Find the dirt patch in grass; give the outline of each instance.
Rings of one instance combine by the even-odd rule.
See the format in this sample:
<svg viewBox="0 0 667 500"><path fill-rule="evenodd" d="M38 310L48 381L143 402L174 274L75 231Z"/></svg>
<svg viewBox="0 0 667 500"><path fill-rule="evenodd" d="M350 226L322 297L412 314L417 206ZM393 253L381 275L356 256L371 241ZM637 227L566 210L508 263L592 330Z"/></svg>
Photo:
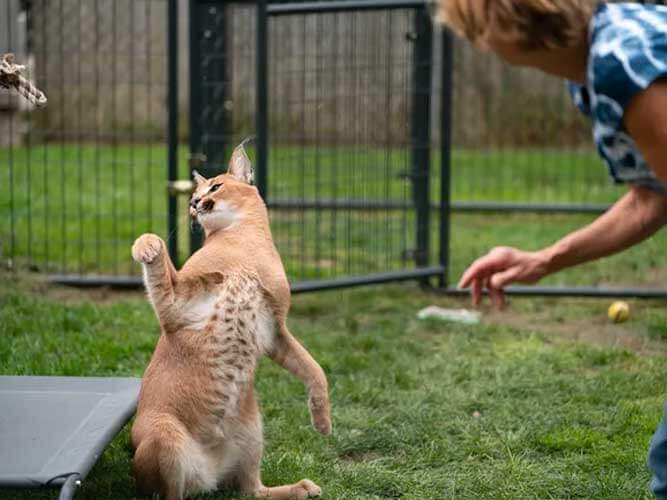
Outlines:
<svg viewBox="0 0 667 500"><path fill-rule="evenodd" d="M37 295L59 303L74 304L89 302L100 304L107 304L133 300L145 300L146 296L143 289L127 289L107 287L101 287L81 288L51 284L47 280L45 276L36 274L1 272L0 281L7 284L11 287L26 289Z"/></svg>
<svg viewBox="0 0 667 500"><path fill-rule="evenodd" d="M660 353L667 352L667 343L649 338L646 331L646 326L640 322L631 320L622 324L614 324L605 317L593 315L589 318L558 318L556 314L546 311L533 312L517 311L510 309L503 311L488 311L484 316L484 323L505 325L518 330L535 332L544 334L547 338L551 336L618 348L641 354Z"/></svg>
<svg viewBox="0 0 667 500"><path fill-rule="evenodd" d="M661 289L667 289L667 268L661 267L655 267L646 272L642 276L641 287ZM633 287L637 287L638 285L636 280L621 280L623 281L610 284L607 286L613 286L617 287L622 286Z"/></svg>
<svg viewBox="0 0 667 500"><path fill-rule="evenodd" d="M91 302L100 304L113 303L130 300L141 300L146 299L146 293L142 290L115 289L110 287L81 288L44 284L44 290L47 296L52 300L62 303L74 303Z"/></svg>
<svg viewBox="0 0 667 500"><path fill-rule="evenodd" d="M629 301L631 309L631 317L627 322L619 324L612 323L607 317L607 310L613 299L587 299L565 298L552 299L538 298L511 298L508 307L501 311L491 307L486 299L480 309L483 324L504 326L519 331L540 333L547 338L554 337L621 349L640 354L667 353L667 308L664 301ZM468 297L436 297L430 303L447 308L459 308L472 309ZM662 274L667 278L667 273Z"/></svg>
<svg viewBox="0 0 667 500"><path fill-rule="evenodd" d="M363 451L357 450L351 450L340 454L340 458L344 461L351 462L372 462L382 458L383 455L379 452L374 450L367 450Z"/></svg>

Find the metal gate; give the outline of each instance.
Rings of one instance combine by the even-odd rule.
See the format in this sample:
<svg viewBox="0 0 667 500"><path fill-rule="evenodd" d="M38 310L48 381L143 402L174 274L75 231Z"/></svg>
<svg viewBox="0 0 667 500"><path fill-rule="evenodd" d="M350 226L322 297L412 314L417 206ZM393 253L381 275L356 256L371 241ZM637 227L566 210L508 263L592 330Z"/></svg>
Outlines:
<svg viewBox="0 0 667 500"><path fill-rule="evenodd" d="M432 161L431 120L440 113L433 113L434 36L431 20L424 1L373 0L313 3L237 3L191 0L190 65L191 110L190 165L210 176L223 171L231 148L246 135L256 134L254 158L258 188L269 206L274 237L295 292L412 279L446 278L447 199L432 182ZM191 237L193 251L202 238L195 232ZM448 176L442 174L442 192L447 193ZM438 210L432 211L432 198L439 202ZM440 147L447 149L446 136ZM450 113L443 112L445 122Z"/></svg>

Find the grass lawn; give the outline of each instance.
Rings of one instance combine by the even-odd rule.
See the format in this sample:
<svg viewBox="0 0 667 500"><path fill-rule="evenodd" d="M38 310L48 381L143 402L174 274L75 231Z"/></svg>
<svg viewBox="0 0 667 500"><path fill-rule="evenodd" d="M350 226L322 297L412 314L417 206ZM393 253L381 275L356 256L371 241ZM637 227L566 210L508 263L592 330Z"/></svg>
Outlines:
<svg viewBox="0 0 667 500"><path fill-rule="evenodd" d="M412 284L295 297L290 323L293 330L325 368L331 382L335 435L324 438L310 429L303 387L268 361L261 364L256 382L265 417L267 445L263 465L265 483L275 485L308 477L323 487L326 499L649 498L645 456L649 440L661 414L667 376L667 313L662 302L635 302L631 322L611 326L605 318L607 301L516 299L504 314L486 311L482 325L464 326L415 319L417 310L432 303L460 308L465 303L424 292ZM129 247L139 233L151 230L166 238L165 148L139 145L132 147L38 145L31 149L0 150L0 252L16 268L47 272L134 274L139 269L130 262ZM48 286L33 275L0 273L0 373L8 374L63 375L141 375L151 355L159 330L143 294L99 290L82 292ZM410 265L403 252L414 247L415 223L412 212L272 212L274 237L292 280L396 270ZM454 200L572 203L608 203L619 196L592 153L537 150L454 152ZM282 148L273 151L270 193L278 199L339 198L410 200L410 188L402 176L408 160L398 152L347 149L340 151ZM593 220L588 215L452 214L450 275L454 280L472 260L498 243L534 250ZM622 254L545 279L551 285L618 285L664 287L667 280L667 231ZM86 481L81 497L92 500L133 498L128 431L116 439ZM0 498L55 498L54 492L2 492ZM187 255L187 222L181 215L179 246ZM432 217L433 255L438 220ZM437 174L432 197L437 199Z"/></svg>
<svg viewBox="0 0 667 500"><path fill-rule="evenodd" d="M324 367L330 379L334 421L334 436L324 438L310 429L303 386L269 361L262 362L256 381L265 421L266 449L262 467L264 481L271 486L308 477L323 487L325 499L535 498L629 499L648 498L649 473L644 461L648 443L661 414L667 370L667 311L662 302L634 302L632 320L622 325L610 325L605 318L607 301L515 299L510 310L501 314L485 311L482 325L464 326L416 319L415 313L425 305L462 306L460 301L423 292L412 284L295 297L290 323L292 329ZM0 295L0 372L7 374L140 376L149 359L158 333L155 318L141 293L84 292L47 286L31 277L4 275ZM131 452L127 430L112 443L85 483L80 499L131 499L135 494L129 472ZM2 498L56 498L54 492L27 493L2 491ZM221 493L206 498L235 498Z"/></svg>

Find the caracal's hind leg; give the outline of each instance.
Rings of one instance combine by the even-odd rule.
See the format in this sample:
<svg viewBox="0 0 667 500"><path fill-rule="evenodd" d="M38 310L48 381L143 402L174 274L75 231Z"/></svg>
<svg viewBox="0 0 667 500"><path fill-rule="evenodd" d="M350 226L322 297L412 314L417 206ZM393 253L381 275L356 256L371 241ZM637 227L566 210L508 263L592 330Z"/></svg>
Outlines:
<svg viewBox="0 0 667 500"><path fill-rule="evenodd" d="M282 499L305 499L319 496L322 490L314 483L308 479L304 479L294 484L272 487L264 486L261 481L260 466L262 454L262 442L257 442L252 445L248 446L243 450L239 465L238 482L242 494L259 498Z"/></svg>
<svg viewBox="0 0 667 500"><path fill-rule="evenodd" d="M321 488L308 479L304 479L295 484L273 487L267 487L262 484L261 478L260 467L263 450L263 433L260 413L252 391L248 391L244 396L242 404L240 417L241 423L233 438L235 446L240 452L238 466L237 481L243 495L280 500L281 499L305 499L321 495Z"/></svg>
<svg viewBox="0 0 667 500"><path fill-rule="evenodd" d="M272 487L264 486L261 481L260 466L263 448L261 440L251 439L246 440L242 438L238 443L245 441L245 448L242 448L242 455L239 462L238 483L243 495L280 500L283 499L305 499L319 496L321 493L321 488L308 479L304 479L294 484Z"/></svg>
<svg viewBox="0 0 667 500"><path fill-rule="evenodd" d="M302 381L308 389L308 398L313 428L323 434L330 434L332 429L327 379L325 373L317 362L289 331L283 321L275 337L272 350L269 354L272 360L286 369Z"/></svg>
<svg viewBox="0 0 667 500"><path fill-rule="evenodd" d="M145 435L137 447L133 458L132 469L139 491L144 495L151 495L157 493L167 500L183 500L185 492L186 471L182 465L182 459L187 444L188 438L181 426L170 419L166 419L155 424L149 434Z"/></svg>
<svg viewBox="0 0 667 500"><path fill-rule="evenodd" d="M256 497L263 498L267 498L279 500L296 499L300 500L321 496L321 488L311 481L307 479L303 479L297 483L288 485L273 487L262 487L253 494Z"/></svg>

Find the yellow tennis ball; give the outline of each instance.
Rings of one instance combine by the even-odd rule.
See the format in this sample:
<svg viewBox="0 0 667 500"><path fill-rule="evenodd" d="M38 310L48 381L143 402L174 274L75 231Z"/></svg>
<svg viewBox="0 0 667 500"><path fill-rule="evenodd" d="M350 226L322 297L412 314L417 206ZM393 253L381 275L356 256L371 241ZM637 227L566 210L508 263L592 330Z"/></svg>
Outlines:
<svg viewBox="0 0 667 500"><path fill-rule="evenodd" d="M629 319L630 313L630 308L627 302L620 301L616 301L611 304L608 310L608 315L609 319L616 323L624 322Z"/></svg>

